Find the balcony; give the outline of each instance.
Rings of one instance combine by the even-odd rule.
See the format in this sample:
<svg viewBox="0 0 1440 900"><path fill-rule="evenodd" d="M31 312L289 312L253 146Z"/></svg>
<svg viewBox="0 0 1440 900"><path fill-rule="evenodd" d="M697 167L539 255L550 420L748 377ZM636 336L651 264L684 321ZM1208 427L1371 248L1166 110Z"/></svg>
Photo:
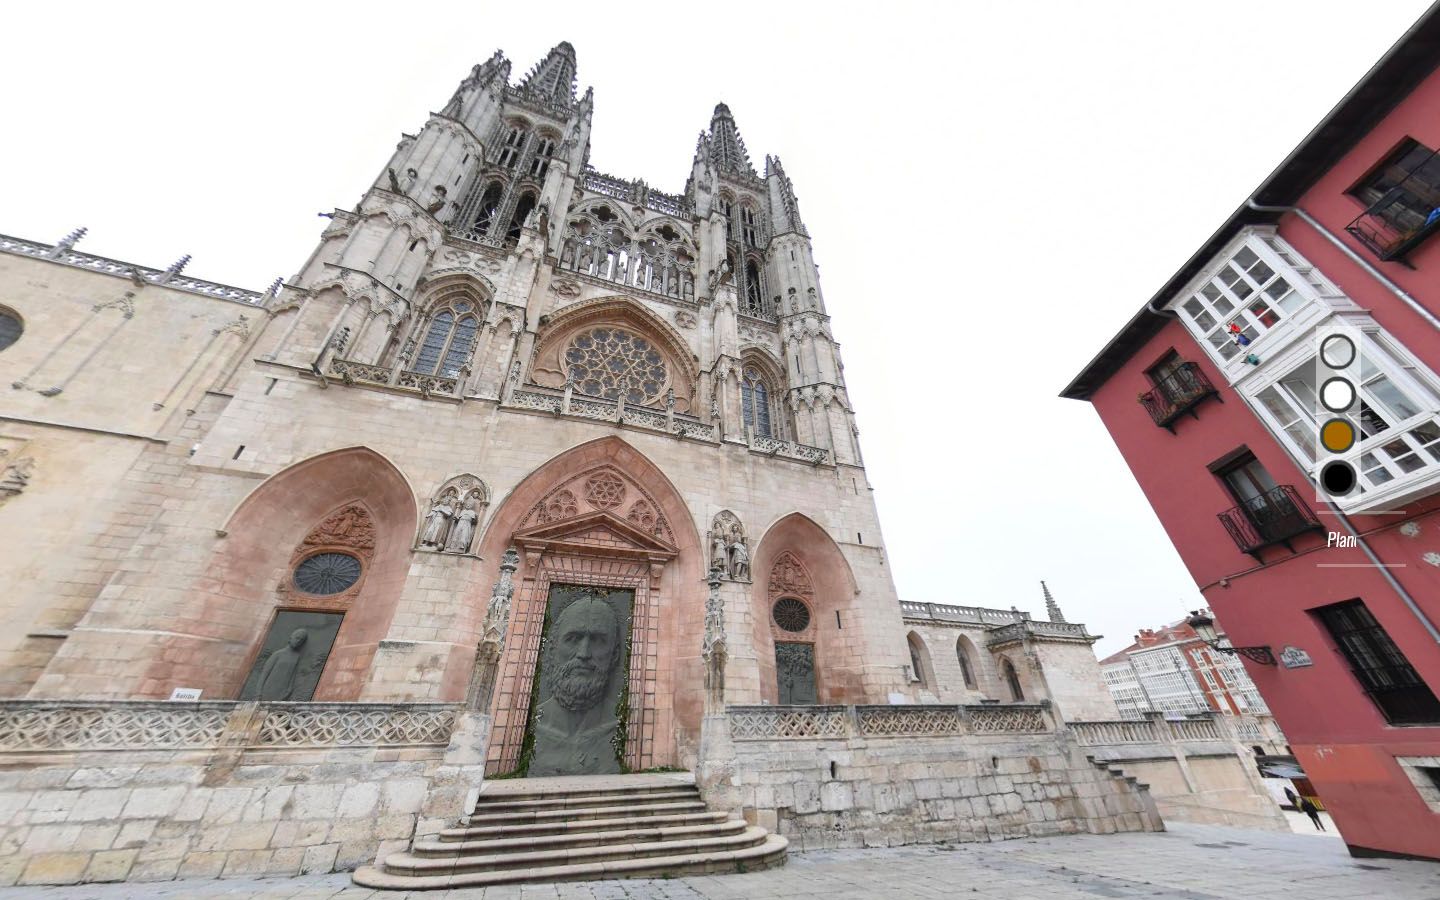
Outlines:
<svg viewBox="0 0 1440 900"><path fill-rule="evenodd" d="M1157 383L1151 390L1138 396L1139 401L1149 414L1156 425L1165 428L1174 434L1173 422L1180 416L1188 412L1192 417L1199 419L1194 409L1207 398L1212 396L1219 400L1219 393L1200 369L1197 363L1188 362L1182 364L1171 374Z"/></svg>
<svg viewBox="0 0 1440 900"><path fill-rule="evenodd" d="M1258 551L1273 544L1281 544L1293 552L1290 541L1295 537L1310 531L1324 530L1315 514L1305 503L1293 486L1284 485L1271 489L1217 516L1240 550L1263 562Z"/></svg>
<svg viewBox="0 0 1440 900"><path fill-rule="evenodd" d="M1440 231L1440 152L1435 152L1418 164L1346 227L1347 231L1382 261L1395 261L1407 265L1405 257L1433 234Z"/></svg>

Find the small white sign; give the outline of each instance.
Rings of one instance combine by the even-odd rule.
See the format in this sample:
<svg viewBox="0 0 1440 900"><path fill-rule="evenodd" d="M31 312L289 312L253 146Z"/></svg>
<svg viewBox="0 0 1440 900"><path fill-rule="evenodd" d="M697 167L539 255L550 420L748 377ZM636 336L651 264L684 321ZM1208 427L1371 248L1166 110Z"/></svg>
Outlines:
<svg viewBox="0 0 1440 900"><path fill-rule="evenodd" d="M1302 649L1294 646L1286 645L1280 653L1280 660L1284 667L1291 669L1312 666L1313 662L1309 654Z"/></svg>
<svg viewBox="0 0 1440 900"><path fill-rule="evenodd" d="M178 687L172 690L169 700L174 701L197 701L201 699L202 689Z"/></svg>

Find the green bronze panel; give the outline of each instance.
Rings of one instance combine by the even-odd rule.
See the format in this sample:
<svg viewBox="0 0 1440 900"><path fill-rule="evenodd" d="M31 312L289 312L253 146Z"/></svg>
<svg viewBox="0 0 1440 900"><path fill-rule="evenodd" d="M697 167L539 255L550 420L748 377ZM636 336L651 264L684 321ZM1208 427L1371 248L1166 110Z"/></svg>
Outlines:
<svg viewBox="0 0 1440 900"><path fill-rule="evenodd" d="M626 726L624 708L634 591L585 586L552 585L548 600L527 737L528 761L522 758L522 765L529 777L620 773Z"/></svg>
<svg viewBox="0 0 1440 900"><path fill-rule="evenodd" d="M779 689L778 704L785 705L815 704L817 700L813 645L808 643L775 642L777 679Z"/></svg>
<svg viewBox="0 0 1440 900"><path fill-rule="evenodd" d="M253 700L305 702L311 701L344 614L282 610L277 614L242 689L239 700Z"/></svg>

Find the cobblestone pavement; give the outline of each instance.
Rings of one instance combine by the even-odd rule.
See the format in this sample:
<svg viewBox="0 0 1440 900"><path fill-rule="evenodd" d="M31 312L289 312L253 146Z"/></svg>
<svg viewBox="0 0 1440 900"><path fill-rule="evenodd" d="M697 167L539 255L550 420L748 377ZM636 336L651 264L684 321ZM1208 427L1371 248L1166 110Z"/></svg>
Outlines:
<svg viewBox="0 0 1440 900"><path fill-rule="evenodd" d="M286 879L245 879L11 889L0 896L66 900L120 900L124 898L256 898L260 900L501 900L659 898L663 900L750 900L754 898L869 900L876 898L1002 898L1006 900L1177 898L1184 900L1287 898L1323 900L1440 900L1440 863L1351 859L1340 840L1179 823L1165 834L1091 835L990 843L794 853L783 868L747 874L654 880L610 881L409 893L377 892L352 886L344 874Z"/></svg>

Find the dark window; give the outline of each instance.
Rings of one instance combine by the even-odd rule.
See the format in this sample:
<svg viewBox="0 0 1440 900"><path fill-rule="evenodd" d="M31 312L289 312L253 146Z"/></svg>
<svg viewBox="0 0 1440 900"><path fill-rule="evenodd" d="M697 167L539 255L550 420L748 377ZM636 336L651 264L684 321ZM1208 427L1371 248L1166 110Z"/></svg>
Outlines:
<svg viewBox="0 0 1440 900"><path fill-rule="evenodd" d="M1417 766L1418 771L1427 778L1434 789L1440 793L1440 767L1421 766Z"/></svg>
<svg viewBox="0 0 1440 900"><path fill-rule="evenodd" d="M18 317L6 312L0 312L0 350L4 350L16 342L23 332L23 327Z"/></svg>
<svg viewBox="0 0 1440 900"><path fill-rule="evenodd" d="M1016 702L1024 701L1024 693L1018 675L1013 664L1009 659L1005 659L1002 664L1002 675L1010 690L1012 700Z"/></svg>
<svg viewBox="0 0 1440 900"><path fill-rule="evenodd" d="M1371 208L1373 213L1400 231L1414 231L1424 226L1433 211L1440 208L1440 157L1430 148L1408 138L1395 152L1356 185L1349 193Z"/></svg>
<svg viewBox="0 0 1440 900"><path fill-rule="evenodd" d="M913 680L922 685L926 685L926 680L923 662L923 653L916 635L910 634L907 639L913 671Z"/></svg>
<svg viewBox="0 0 1440 900"><path fill-rule="evenodd" d="M976 684L968 655L962 641L957 641L956 651L962 674L965 685L969 688L975 688Z"/></svg>
<svg viewBox="0 0 1440 900"><path fill-rule="evenodd" d="M1330 634L1363 688L1392 725L1440 723L1440 702L1361 600L1357 599L1313 610Z"/></svg>
<svg viewBox="0 0 1440 900"><path fill-rule="evenodd" d="M773 437L770 412L769 392L764 381L755 369L747 367L743 372L742 391L742 412L744 424L752 428L756 437Z"/></svg>
<svg viewBox="0 0 1440 900"><path fill-rule="evenodd" d="M294 583L299 589L313 595L332 595L346 590L358 581L361 573L361 564L355 557L341 553L321 553L303 560L294 571Z"/></svg>
<svg viewBox="0 0 1440 900"><path fill-rule="evenodd" d="M498 181L489 185L485 190L477 210L472 230L477 236L482 237L487 233L502 199L502 186Z"/></svg>
<svg viewBox="0 0 1440 900"><path fill-rule="evenodd" d="M513 244L518 242L523 226L536 204L535 194L527 193L519 198L506 235L507 243Z"/></svg>

